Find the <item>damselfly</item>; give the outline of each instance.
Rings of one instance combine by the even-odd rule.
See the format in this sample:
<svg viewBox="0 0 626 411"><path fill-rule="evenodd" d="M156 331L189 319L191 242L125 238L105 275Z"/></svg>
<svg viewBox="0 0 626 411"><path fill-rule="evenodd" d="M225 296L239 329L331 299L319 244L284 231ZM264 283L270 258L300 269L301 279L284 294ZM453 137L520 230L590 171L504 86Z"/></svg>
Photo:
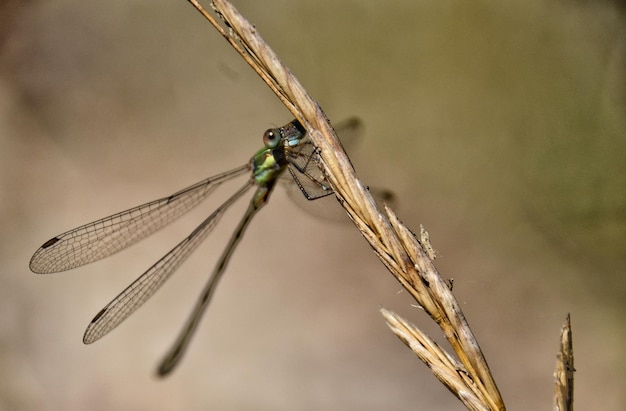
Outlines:
<svg viewBox="0 0 626 411"><path fill-rule="evenodd" d="M250 188L256 185L256 190L247 209L226 246L182 331L158 368L158 374L163 376L171 372L181 358L237 245L254 215L267 203L279 177L287 170L308 201L333 194L332 189L318 166L319 152L308 138L304 128L296 119L284 126L267 130L263 136L264 147L253 156L247 164L204 180L166 197L132 208L63 233L45 242L34 254L30 262L30 269L36 273L51 273L65 271L109 256L139 241L183 215L202 201L221 184L242 174L249 173L250 177L245 184L222 204L189 235L139 277L99 312L88 325L83 338L85 344L93 343L115 328L151 297L208 235L228 208Z"/></svg>

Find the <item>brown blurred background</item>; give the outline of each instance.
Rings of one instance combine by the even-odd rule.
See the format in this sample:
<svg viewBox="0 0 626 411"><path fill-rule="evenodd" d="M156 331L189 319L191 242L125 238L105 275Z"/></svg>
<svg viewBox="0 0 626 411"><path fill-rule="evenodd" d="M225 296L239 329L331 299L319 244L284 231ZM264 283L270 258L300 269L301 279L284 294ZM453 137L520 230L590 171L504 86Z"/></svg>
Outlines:
<svg viewBox="0 0 626 411"><path fill-rule="evenodd" d="M48 238L89 221L168 194L205 177L242 164L260 147L262 131L290 120L290 113L186 1L121 1L96 2L64 1L4 1L0 14L0 410L294 410L397 410L418 409L459 410L464 408L388 329L378 311L380 306L396 310L443 343L439 330L414 306L350 224L324 223L295 206L280 188L247 233L182 364L167 381L156 380L153 369L178 332L246 202L242 200L201 247L154 298L110 335L88 347L81 343L82 332L95 313L206 216L236 185L225 187L185 219L142 243L110 259L62 274L38 276L28 270L30 255ZM395 190L400 217L416 231L424 223L439 254L437 264L443 276L454 279L454 290L480 342L509 409L552 409L553 373L561 326L568 311L572 316L576 368L575 401L578 409L621 410L625 401L626 371L624 312L626 252L626 41L623 9L608 1L463 2L283 1L236 1L238 6L335 121L357 114L367 125L362 144L351 153L359 173L368 184Z"/></svg>

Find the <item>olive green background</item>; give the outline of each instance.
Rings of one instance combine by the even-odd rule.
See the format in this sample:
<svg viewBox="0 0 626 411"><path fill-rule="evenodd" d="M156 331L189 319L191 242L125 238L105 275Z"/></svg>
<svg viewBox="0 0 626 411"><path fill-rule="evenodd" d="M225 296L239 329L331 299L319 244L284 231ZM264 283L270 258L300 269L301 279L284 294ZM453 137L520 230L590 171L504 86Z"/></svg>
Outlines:
<svg viewBox="0 0 626 411"><path fill-rule="evenodd" d="M213 234L150 302L107 337L88 347L80 339L89 320L115 295L195 227L237 184L220 189L205 205L149 240L109 259L62 274L34 275L27 267L33 251L52 236L98 218L171 193L198 180L244 163L260 146L263 130L290 121L290 114L205 20L185 1L125 1L92 2L67 0L50 2L5 2L0 8L0 410L200 410L348 410L464 409L419 360L388 330L377 308L395 309L445 345L439 330L411 301L351 225L320 220L294 206L280 186L251 225L183 362L171 377L161 382L152 375L157 363L173 340L245 205L242 200L222 221ZM551 409L559 331L568 311L572 316L576 371L575 402L578 409L621 410L625 398L624 312L626 253L626 51L624 11L612 2L552 1L401 1L239 1L235 2L335 122L357 114L367 126L360 145L349 151L360 176L371 186L386 187L397 193L397 213L416 232L421 223L429 230L442 276L454 279L454 290L481 345L509 409Z"/></svg>

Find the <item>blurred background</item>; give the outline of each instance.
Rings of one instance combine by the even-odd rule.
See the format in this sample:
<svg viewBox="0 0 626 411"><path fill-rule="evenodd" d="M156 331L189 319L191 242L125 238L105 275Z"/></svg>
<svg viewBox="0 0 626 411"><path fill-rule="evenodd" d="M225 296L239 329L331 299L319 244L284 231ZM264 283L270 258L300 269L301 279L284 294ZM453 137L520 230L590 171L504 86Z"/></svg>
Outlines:
<svg viewBox="0 0 626 411"><path fill-rule="evenodd" d="M186 1L8 1L0 4L0 410L200 410L347 410L465 409L385 326L378 307L396 310L447 347L437 327L411 301L350 224L322 220L302 211L278 186L269 205L255 219L235 255L185 359L170 378L158 381L153 370L179 331L247 201L241 201L155 297L111 334L91 346L82 345L81 336L90 319L112 298L195 227L238 183L224 187L187 217L144 242L106 260L61 274L35 276L27 267L32 253L52 236L104 216L152 200L247 161L260 146L263 130L292 120L288 111L204 19ZM454 279L454 290L479 341L509 409L552 409L554 371L560 328L568 312L572 317L576 370L575 403L579 409L621 410L626 399L625 323L626 267L626 40L623 8L611 1L425 2L243 0L234 2L336 122L356 114L366 123L360 146L348 150L364 182L396 192L398 214L416 232L423 223L438 254L437 265L443 277Z"/></svg>

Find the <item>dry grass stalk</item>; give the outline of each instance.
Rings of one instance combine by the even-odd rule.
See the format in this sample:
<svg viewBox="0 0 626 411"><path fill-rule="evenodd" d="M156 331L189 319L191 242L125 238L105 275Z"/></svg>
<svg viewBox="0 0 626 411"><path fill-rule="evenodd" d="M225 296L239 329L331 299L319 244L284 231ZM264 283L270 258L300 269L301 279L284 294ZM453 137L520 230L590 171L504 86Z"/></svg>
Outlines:
<svg viewBox="0 0 626 411"><path fill-rule="evenodd" d="M200 11L262 78L307 130L313 143L320 149L320 164L333 187L338 199L362 234L370 244L384 264L432 318L439 324L459 359L460 364L415 328L388 311L382 311L393 331L416 352L445 384L472 410L504 410L505 406L478 344L465 319L460 307L446 283L439 275L430 257L425 233L420 237L425 244L421 244L414 234L400 222L389 208L385 209L386 215L381 212L364 184L360 182L329 121L320 107L307 93L302 86L258 34L253 26L237 12L227 0L213 0L213 8L225 22L225 28L195 0L187 0Z"/></svg>
<svg viewBox="0 0 626 411"><path fill-rule="evenodd" d="M560 350L557 356L557 362L555 374L555 410L560 411L569 411L573 410L573 400L574 374L575 370L574 366L573 347L570 315L568 314L561 331L561 339Z"/></svg>
<svg viewBox="0 0 626 411"><path fill-rule="evenodd" d="M394 313L383 308L381 312L386 319L389 326L392 330L431 370L436 377L454 394L462 401L469 410L483 411L489 409L486 404L487 402L473 384L463 365L444 350L416 327Z"/></svg>

